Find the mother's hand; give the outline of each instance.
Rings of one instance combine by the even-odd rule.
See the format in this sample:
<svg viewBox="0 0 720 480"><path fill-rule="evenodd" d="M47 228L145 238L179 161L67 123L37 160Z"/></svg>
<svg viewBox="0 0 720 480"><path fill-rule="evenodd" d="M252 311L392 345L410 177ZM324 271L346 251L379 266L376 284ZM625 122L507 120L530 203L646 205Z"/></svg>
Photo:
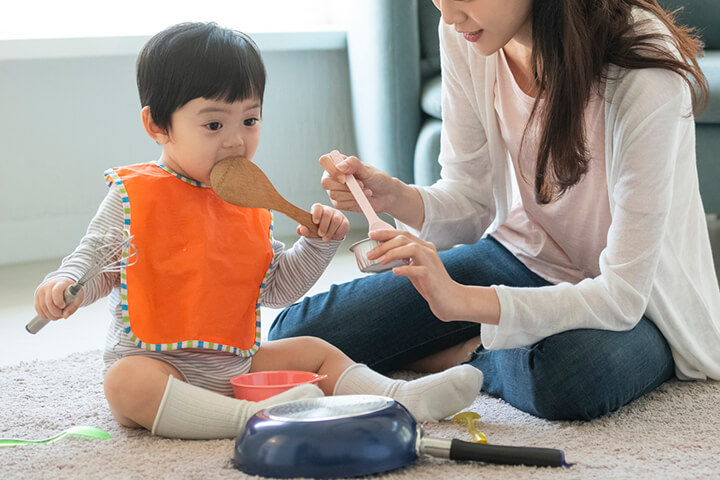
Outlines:
<svg viewBox="0 0 720 480"><path fill-rule="evenodd" d="M343 155L343 161L336 165L328 153L319 158L319 163L325 170L321 182L322 188L326 190L330 199L335 207L342 210L360 212L360 208L346 185L345 180L345 175L354 175L364 192L376 212L383 212L390 208L396 194L397 186L390 175L381 170L363 163L358 158L353 156L347 157Z"/></svg>
<svg viewBox="0 0 720 480"><path fill-rule="evenodd" d="M408 265L393 268L394 274L407 277L418 291L426 300L435 316L444 321L458 320L458 296L462 286L450 277L441 260L434 244L423 240L406 231L392 230L394 231L383 231L371 232L370 237L383 243L368 253L368 259L377 260L381 263L387 263L400 259L409 259Z"/></svg>
<svg viewBox="0 0 720 480"><path fill-rule="evenodd" d="M452 279L445 268L434 244L423 240L408 232L396 230L379 230L370 233L370 238L383 243L367 253L368 258L384 264L401 259L409 259L408 265L393 267L393 274L407 277L427 302L433 314L442 321L468 321L481 323L497 324L500 316L500 307L498 298L494 288L462 285Z"/></svg>

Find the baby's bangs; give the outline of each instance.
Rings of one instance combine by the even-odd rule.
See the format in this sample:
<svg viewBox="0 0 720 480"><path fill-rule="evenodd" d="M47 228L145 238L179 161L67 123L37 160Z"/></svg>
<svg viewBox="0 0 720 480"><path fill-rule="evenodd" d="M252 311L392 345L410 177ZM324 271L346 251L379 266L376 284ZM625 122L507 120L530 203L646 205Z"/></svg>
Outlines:
<svg viewBox="0 0 720 480"><path fill-rule="evenodd" d="M201 95L206 98L226 101L230 103L256 97L262 104L264 93L266 73L261 57L255 46L241 37L235 37L230 40L229 48L215 49L212 53L208 51L205 73L205 80L208 90Z"/></svg>

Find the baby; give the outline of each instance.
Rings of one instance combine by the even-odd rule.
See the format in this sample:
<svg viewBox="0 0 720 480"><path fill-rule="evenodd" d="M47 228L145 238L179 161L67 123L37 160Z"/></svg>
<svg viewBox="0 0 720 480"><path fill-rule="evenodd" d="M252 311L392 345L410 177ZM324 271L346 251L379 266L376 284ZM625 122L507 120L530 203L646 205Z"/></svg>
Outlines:
<svg viewBox="0 0 720 480"><path fill-rule="evenodd" d="M347 219L336 209L316 204L311 209L313 222L318 225L318 236L302 225L296 228L300 237L290 250L273 238L271 211L234 206L221 200L210 187L210 173L216 162L233 155L252 159L259 144L266 71L257 46L247 35L209 23L185 23L169 27L148 41L137 60L137 80L142 107L141 116L146 133L163 148L159 160L107 170L106 179L110 188L77 249L36 289L35 306L38 314L51 320L67 317L80 308L108 294L112 318L104 352L106 397L114 418L123 426L145 428L160 436L200 439L237 437L249 417L264 407L299 398L360 393L386 395L404 404L419 421L440 420L468 406L482 387L482 373L468 364L412 381L393 380L353 361L329 343L309 336L260 343L260 305L280 308L294 303L317 281L350 228ZM328 375L318 386L302 385L260 403L232 398L231 378L236 375L266 370L303 370ZM138 254L135 264L124 263L119 272L106 272L90 280L72 303L66 306L62 292L91 267L108 234L118 241L131 234Z"/></svg>

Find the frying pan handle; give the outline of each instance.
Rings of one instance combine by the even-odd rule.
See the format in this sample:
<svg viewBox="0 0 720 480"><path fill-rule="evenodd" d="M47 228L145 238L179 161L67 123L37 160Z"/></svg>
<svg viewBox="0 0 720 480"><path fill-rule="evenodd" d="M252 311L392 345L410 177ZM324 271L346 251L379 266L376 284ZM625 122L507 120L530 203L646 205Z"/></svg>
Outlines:
<svg viewBox="0 0 720 480"><path fill-rule="evenodd" d="M527 447L496 445L475 443L454 439L450 443L449 458L453 460L469 460L500 464L513 465L546 466L558 467L563 466L569 466L565 462L563 451L549 448Z"/></svg>

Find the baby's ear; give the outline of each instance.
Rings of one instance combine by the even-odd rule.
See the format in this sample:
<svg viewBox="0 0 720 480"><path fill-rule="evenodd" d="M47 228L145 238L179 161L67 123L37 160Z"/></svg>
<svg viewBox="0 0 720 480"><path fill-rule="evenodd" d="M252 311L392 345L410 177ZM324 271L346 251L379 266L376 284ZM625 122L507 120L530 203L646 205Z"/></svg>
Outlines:
<svg viewBox="0 0 720 480"><path fill-rule="evenodd" d="M169 136L167 130L161 128L153 121L149 106L142 107L141 116L142 122L146 132L152 139L161 144L166 144L169 140Z"/></svg>

